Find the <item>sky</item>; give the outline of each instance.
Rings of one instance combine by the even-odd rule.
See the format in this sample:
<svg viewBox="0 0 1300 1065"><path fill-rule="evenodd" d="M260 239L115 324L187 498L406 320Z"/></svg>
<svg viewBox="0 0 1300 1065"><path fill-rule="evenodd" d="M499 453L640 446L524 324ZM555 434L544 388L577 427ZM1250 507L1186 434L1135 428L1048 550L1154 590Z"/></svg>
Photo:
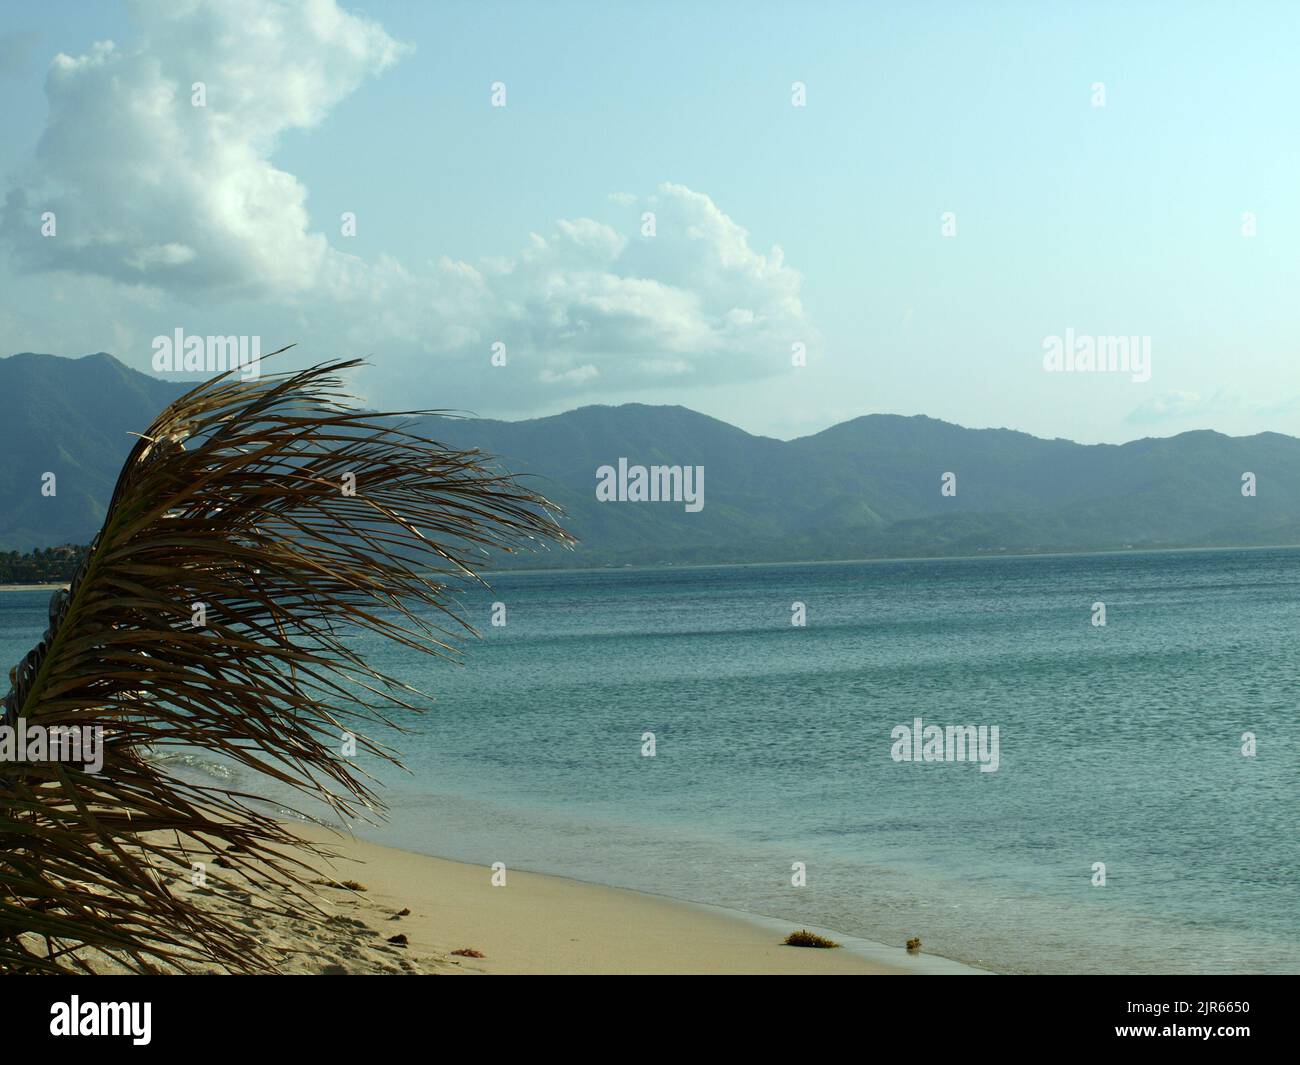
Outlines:
<svg viewBox="0 0 1300 1065"><path fill-rule="evenodd" d="M757 433L791 439L870 412L914 414L1096 443L1198 430L1300 433L1300 196L1300 10L1290 3L566 3L174 1L0 3L0 352L109 353L147 371L157 335L257 335L265 352L293 342L298 365L344 355L371 360L352 385L375 406L470 410L487 417L536 417L592 403L679 403ZM1134 338L1151 353L1147 372L1047 370L1043 358L1051 337Z"/></svg>

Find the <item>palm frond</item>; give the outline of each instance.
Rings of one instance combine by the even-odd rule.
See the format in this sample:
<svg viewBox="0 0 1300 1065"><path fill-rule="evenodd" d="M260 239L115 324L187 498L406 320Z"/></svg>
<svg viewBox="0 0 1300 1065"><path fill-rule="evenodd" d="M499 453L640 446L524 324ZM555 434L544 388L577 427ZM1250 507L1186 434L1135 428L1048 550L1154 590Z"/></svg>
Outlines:
<svg viewBox="0 0 1300 1065"><path fill-rule="evenodd" d="M454 655L454 639L473 631L460 614L455 591L477 576L490 551L568 540L546 500L491 469L484 455L441 448L394 415L369 413L348 402L339 374L360 364L346 359L248 382L225 375L201 384L167 408L142 435L123 467L101 529L68 591L54 595L46 636L11 673L2 722L103 729L103 770L60 761L0 761L0 969L59 972L80 967L88 951L101 951L137 971L207 960L237 971L269 966L247 933L168 888L169 879L188 878L195 856L222 850L246 877L248 890L300 913L310 908L295 837L246 793L177 779L156 757L169 748L215 754L326 803L347 821L383 809L365 774L339 751L345 732L370 753L395 762L395 753L370 732L424 703L420 692L365 662L348 641L359 627L426 654Z"/></svg>

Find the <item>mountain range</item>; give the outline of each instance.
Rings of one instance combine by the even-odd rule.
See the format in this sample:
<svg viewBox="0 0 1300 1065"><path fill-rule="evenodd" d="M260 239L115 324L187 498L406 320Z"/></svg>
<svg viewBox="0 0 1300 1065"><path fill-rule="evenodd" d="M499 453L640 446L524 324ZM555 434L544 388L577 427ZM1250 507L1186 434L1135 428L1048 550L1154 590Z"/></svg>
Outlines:
<svg viewBox="0 0 1300 1065"><path fill-rule="evenodd" d="M575 550L512 558L510 565L569 566L802 560L1300 543L1300 440L1276 432L1236 438L1205 430L1117 445L1086 445L1004 429L970 429L923 416L866 415L792 442L757 436L682 406L586 406L559 415L522 421L438 417L422 419L421 433L457 448L479 448L566 509L564 523L581 541ZM0 550L87 542L98 526L121 464L134 439L164 405L191 385L149 377L102 352L76 359L26 353L0 360L0 447ZM692 512L681 502L599 502L596 491L600 467L620 465L703 467L703 507ZM41 495L42 474L57 473L57 495ZM1242 495L1245 473L1254 474L1257 495ZM950 494L943 494L944 474L952 474Z"/></svg>

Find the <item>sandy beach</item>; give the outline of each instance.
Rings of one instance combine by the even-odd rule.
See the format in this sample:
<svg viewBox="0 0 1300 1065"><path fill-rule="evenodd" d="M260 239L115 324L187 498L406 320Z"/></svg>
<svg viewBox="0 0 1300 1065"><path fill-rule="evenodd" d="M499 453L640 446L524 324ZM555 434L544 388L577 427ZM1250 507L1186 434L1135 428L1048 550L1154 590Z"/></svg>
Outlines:
<svg viewBox="0 0 1300 1065"><path fill-rule="evenodd" d="M323 884L316 887L323 914L319 919L293 919L266 911L240 892L241 873L209 863L207 888L196 888L181 878L171 889L191 895L200 905L221 910L252 930L282 972L293 974L887 974L963 970L962 966L898 949L874 947L898 955L896 960L867 956L848 939L840 950L783 946L783 936L799 927L642 893L507 869L505 886L492 886L492 870L345 838L315 826L300 826L300 834L338 854L328 865L316 861L322 880L360 883L365 891ZM95 965L100 972L119 971L109 962ZM406 945L388 942L398 934L406 936ZM195 967L193 972L219 972L216 968ZM455 951L474 951L484 956L456 955Z"/></svg>

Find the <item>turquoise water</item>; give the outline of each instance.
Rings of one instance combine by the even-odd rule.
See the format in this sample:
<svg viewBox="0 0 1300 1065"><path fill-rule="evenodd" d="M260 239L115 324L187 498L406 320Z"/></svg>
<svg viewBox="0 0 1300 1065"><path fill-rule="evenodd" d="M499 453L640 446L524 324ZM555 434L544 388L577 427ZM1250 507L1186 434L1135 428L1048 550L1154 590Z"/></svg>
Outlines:
<svg viewBox="0 0 1300 1065"><path fill-rule="evenodd" d="M1003 971L1300 972L1300 717L1299 713L1300 549L499 574L492 593L466 595L465 607L483 633L461 668L362 638L368 657L438 696L436 704L398 743L412 775L384 771L392 822L358 834L428 853L621 885L826 927L893 945L920 935L928 951ZM910 763L891 760L891 730L920 716L926 724L999 726L1000 768L987 774L971 763ZM45 595L25 592L0 595L0 652L14 662L44 628ZM790 625L792 602L807 604L807 627ZM791 863L806 862L807 886L791 886ZM492 602L506 604L507 625L490 626ZM1093 602L1106 603L1107 626L1091 625ZM1242 756L1242 733L1257 735L1257 755ZM656 757L641 755L645 730L656 734ZM1106 886L1093 886L1093 863L1105 862Z"/></svg>

